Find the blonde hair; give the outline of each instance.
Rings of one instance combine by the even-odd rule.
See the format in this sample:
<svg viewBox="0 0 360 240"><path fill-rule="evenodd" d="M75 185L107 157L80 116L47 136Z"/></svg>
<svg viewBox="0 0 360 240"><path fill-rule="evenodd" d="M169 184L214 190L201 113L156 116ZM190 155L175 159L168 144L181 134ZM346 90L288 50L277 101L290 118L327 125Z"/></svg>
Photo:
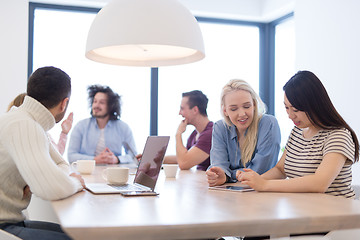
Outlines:
<svg viewBox="0 0 360 240"><path fill-rule="evenodd" d="M9 103L7 111L11 111L10 110L13 106L18 107L23 103L24 99L27 94L26 93L22 93L17 96Z"/></svg>
<svg viewBox="0 0 360 240"><path fill-rule="evenodd" d="M254 116L252 121L249 127L248 127L243 146L241 150L241 160L244 167L251 159L255 150L257 142L258 124L261 118L266 111L266 107L262 100L261 100L259 96L254 90L246 81L237 79L230 80L223 88L221 95L221 112L228 127L232 126L232 123L229 117L225 115L223 109L225 109L225 96L230 93L241 90L249 92L253 101L254 107Z"/></svg>

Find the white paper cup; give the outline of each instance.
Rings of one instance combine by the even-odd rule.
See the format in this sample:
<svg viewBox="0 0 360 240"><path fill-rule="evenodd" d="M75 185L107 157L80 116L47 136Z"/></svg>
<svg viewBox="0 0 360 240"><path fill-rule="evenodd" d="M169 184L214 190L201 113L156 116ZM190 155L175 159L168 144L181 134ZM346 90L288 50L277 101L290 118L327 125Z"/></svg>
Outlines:
<svg viewBox="0 0 360 240"><path fill-rule="evenodd" d="M71 166L77 171L81 174L92 174L95 168L95 165L96 161L94 160L77 160L77 161L72 163Z"/></svg>
<svg viewBox="0 0 360 240"><path fill-rule="evenodd" d="M127 183L129 175L129 168L125 167L111 167L104 169L102 173L102 176L109 184L122 185Z"/></svg>
<svg viewBox="0 0 360 240"><path fill-rule="evenodd" d="M164 164L162 165L165 173L165 176L168 178L175 178L177 173L178 168L178 164Z"/></svg>

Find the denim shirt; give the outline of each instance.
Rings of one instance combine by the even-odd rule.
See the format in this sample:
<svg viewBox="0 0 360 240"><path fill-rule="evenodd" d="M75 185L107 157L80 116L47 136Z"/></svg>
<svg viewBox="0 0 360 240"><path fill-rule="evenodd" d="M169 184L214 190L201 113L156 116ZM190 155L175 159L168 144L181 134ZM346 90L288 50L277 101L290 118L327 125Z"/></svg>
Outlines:
<svg viewBox="0 0 360 240"><path fill-rule="evenodd" d="M236 170L242 170L244 167L241 161L241 152L239 146L239 142L235 125L228 126L223 119L215 123L213 127L212 142L212 147L210 153L211 164L209 168L216 166L222 168L227 176L229 177L232 182L236 181ZM246 168L250 168L260 174L265 172L275 166L278 160L278 156L280 148L280 143L281 137L279 125L275 117L264 114L259 122L258 130L257 143L251 160L246 164Z"/></svg>
<svg viewBox="0 0 360 240"><path fill-rule="evenodd" d="M82 159L94 159L97 144L100 137L100 130L97 124L96 119L92 117L81 121L76 125L72 131L68 151L68 159L70 163ZM107 124L104 129L105 145L107 147L118 157L121 163L129 163L133 161L133 158L136 153L136 149L134 140L132 132L128 125L124 122L120 120L109 120ZM122 150L123 146L125 150L126 155L123 155ZM134 150L134 155L131 151L130 149Z"/></svg>

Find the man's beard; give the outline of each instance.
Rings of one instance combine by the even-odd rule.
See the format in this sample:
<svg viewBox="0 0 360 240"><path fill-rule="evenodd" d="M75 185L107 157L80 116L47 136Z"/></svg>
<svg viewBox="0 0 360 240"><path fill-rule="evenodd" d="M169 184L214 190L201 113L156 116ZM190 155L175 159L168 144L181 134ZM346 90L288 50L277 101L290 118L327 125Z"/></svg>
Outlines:
<svg viewBox="0 0 360 240"><path fill-rule="evenodd" d="M66 112L66 108L64 111L58 114L53 118L55 118L55 122L57 123L61 121L63 118Z"/></svg>
<svg viewBox="0 0 360 240"><path fill-rule="evenodd" d="M55 121L56 123L60 122L64 117L67 110L67 109L69 102L70 101L67 101L66 106L63 112L58 113L55 117L54 115Z"/></svg>
<svg viewBox="0 0 360 240"><path fill-rule="evenodd" d="M108 115L109 117L109 113L104 114L100 115L92 113L92 115L93 117L102 119L107 117Z"/></svg>

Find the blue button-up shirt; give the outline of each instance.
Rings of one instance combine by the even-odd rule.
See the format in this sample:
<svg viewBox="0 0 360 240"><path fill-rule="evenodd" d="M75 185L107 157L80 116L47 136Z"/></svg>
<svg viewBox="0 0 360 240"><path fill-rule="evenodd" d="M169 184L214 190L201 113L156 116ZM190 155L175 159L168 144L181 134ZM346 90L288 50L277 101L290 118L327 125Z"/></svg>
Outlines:
<svg viewBox="0 0 360 240"><path fill-rule="evenodd" d="M212 147L210 153L211 164L209 168L216 166L222 168L227 176L231 178L232 181L236 181L236 170L242 170L244 167L241 161L241 151L239 146L239 142L235 125L228 126L223 119L215 123L213 127L212 142ZM264 114L259 122L258 131L257 142L252 159L246 164L246 168L249 168L261 174L275 166L278 160L281 136L278 123L275 117Z"/></svg>
<svg viewBox="0 0 360 240"><path fill-rule="evenodd" d="M81 121L75 126L72 132L69 144L68 153L68 158L69 162L73 162L77 160L84 159L94 159L95 155L96 147L98 143L100 136L100 130L97 124L96 119L92 117ZM132 132L128 125L124 122L120 120L109 120L107 124L104 129L105 146L109 148L119 159L121 163L128 163L133 162L134 154L136 154L136 149L134 140ZM125 154L121 153L123 148L125 149Z"/></svg>

